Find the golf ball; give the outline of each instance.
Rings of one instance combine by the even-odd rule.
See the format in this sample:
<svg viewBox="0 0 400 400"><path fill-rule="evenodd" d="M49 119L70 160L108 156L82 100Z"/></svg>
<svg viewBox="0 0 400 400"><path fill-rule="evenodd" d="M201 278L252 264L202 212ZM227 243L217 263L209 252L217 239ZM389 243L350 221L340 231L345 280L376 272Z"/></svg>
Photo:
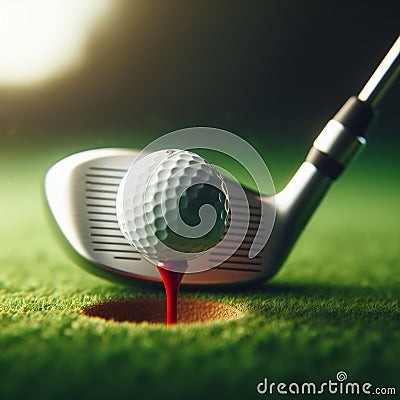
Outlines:
<svg viewBox="0 0 400 400"><path fill-rule="evenodd" d="M203 253L217 244L224 232L228 221L229 209L228 193L223 178L213 166L201 157L191 152L182 150L160 150L135 160L122 180L117 194L116 209L119 226L124 236L134 248L149 260L156 264L160 261L187 261Z"/></svg>

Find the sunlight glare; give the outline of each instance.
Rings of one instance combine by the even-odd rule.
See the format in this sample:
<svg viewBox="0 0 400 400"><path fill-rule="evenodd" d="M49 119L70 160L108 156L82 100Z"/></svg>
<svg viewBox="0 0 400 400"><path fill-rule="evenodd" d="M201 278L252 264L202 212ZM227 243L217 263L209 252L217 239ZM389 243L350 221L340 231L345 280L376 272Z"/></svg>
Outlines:
<svg viewBox="0 0 400 400"><path fill-rule="evenodd" d="M0 85L23 85L35 83L59 74L66 69L78 64L82 57L92 29L101 17L105 16L113 4L114 0L0 0Z"/></svg>

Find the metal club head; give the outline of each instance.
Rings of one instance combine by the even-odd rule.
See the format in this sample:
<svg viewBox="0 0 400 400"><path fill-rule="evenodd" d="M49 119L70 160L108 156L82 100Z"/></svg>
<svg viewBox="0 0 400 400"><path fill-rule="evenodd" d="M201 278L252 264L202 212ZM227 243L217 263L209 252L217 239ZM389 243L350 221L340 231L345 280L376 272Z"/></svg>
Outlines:
<svg viewBox="0 0 400 400"><path fill-rule="evenodd" d="M48 172L45 179L45 194L50 211L62 236L64 244L68 247L72 255L78 259L78 264L99 275L108 277L131 278L161 282L159 275L155 267L131 247L119 229L115 208L117 190L124 174L140 151L127 149L96 149L75 154L56 163ZM189 285L232 284L264 279L273 274L264 250L252 259L247 256L259 226L260 218L261 201L268 202L268 198L262 198L254 192L245 188L250 211L249 227L245 238L240 247L228 260L212 269L199 273L186 274L184 284ZM247 206L235 197L235 183L229 182L231 213L235 213L237 223L240 224L241 214ZM235 226L231 226L231 243L235 241ZM210 251L210 257L218 258L218 254ZM225 239L229 248L229 238Z"/></svg>

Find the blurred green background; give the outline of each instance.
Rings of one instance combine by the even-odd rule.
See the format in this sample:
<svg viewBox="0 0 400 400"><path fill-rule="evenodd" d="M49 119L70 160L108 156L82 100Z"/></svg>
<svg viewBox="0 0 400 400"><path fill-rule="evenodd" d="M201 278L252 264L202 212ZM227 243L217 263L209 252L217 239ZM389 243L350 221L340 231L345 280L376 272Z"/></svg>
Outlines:
<svg viewBox="0 0 400 400"><path fill-rule="evenodd" d="M96 24L78 39L85 39L80 60L71 67L50 73L40 81L29 84L8 85L5 79L0 80L0 129L2 139L18 148L23 144L40 141L57 144L62 137L80 142L83 137L90 137L95 145L102 145L102 140L110 141L116 132L123 132L131 146L136 146L138 136L149 135L149 139L179 128L198 125L219 127L249 138L258 137L270 146L278 138L309 144L315 134L348 97L359 90L399 33L399 2L390 0L376 1L346 0L328 1L305 0L300 3L293 0L193 2L179 1L140 1L100 0L112 5ZM396 108L400 101L399 90L393 90L385 100L381 118L376 127L380 135L390 135L395 124ZM47 46L29 42L29 36L35 33L27 30L27 39L15 43L26 49L37 46L37 53L25 58L34 63ZM13 43L14 37L7 37L7 30L0 30L1 41ZM79 19L75 17L75 24L70 24L70 37L78 29ZM49 26L47 36L57 37L57 27ZM7 8L2 5L0 11L3 15L3 26L7 18ZM42 8L44 17L39 23L46 21L46 7ZM25 52L14 45L13 52ZM36 4L45 3L49 0L39 0Z"/></svg>
<svg viewBox="0 0 400 400"><path fill-rule="evenodd" d="M97 301L145 296L163 297L162 290L120 286L93 277L74 265L58 246L47 223L42 193L43 179L47 169L59 159L74 152L97 147L142 147L166 132L190 126L214 126L236 133L249 141L263 156L279 190L283 187L303 159L316 134L347 98L359 89L399 33L399 1L226 1L210 2L109 0L111 7L87 33L80 62L35 82L16 84L0 76L0 206L2 210L0 240L0 398L108 398L112 396L135 398L259 398L254 388L265 377L276 382L328 381L340 370L346 371L351 381L371 381L375 386L396 386L400 393L398 358L400 351L399 296L400 279L398 154L400 82L395 85L381 104L381 116L374 125L366 151L333 187L288 260L273 281L251 290L226 292L184 291L182 296L218 299L245 311L245 317L237 321L168 328L159 326L120 324L82 317L79 308ZM0 43L11 43L13 38L6 35L7 3L0 3ZM51 29L46 37L57 36Z"/></svg>

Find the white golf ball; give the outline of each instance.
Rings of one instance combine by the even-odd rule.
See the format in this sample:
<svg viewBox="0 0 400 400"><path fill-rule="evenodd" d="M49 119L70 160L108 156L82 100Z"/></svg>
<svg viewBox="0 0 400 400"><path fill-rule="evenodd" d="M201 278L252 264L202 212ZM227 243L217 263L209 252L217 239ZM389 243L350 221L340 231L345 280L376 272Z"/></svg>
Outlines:
<svg viewBox="0 0 400 400"><path fill-rule="evenodd" d="M191 152L182 150L162 150L147 155L134 161L120 184L117 196L116 209L119 226L126 239L140 253L155 264L161 261L187 261L213 247L219 241L225 230L228 221L229 205L227 189L222 177L212 165L199 156Z"/></svg>

